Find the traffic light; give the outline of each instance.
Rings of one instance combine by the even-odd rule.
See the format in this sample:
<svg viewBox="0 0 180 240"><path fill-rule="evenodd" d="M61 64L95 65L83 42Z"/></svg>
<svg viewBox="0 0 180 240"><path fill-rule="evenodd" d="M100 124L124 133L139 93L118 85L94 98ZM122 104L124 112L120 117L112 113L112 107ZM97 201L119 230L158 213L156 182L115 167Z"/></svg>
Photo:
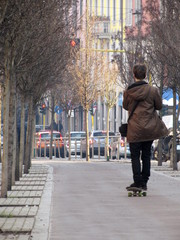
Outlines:
<svg viewBox="0 0 180 240"><path fill-rule="evenodd" d="M46 114L46 104L44 102L40 108L40 113L45 114Z"/></svg>
<svg viewBox="0 0 180 240"><path fill-rule="evenodd" d="M79 50L80 46L80 39L78 38L73 38L75 39L71 39L70 43L71 47L77 50Z"/></svg>

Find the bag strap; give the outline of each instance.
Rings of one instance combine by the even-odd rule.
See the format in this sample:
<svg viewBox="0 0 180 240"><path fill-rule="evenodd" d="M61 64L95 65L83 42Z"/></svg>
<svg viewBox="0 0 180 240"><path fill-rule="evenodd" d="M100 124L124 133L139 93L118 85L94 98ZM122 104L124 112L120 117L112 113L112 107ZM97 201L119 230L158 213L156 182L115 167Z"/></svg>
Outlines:
<svg viewBox="0 0 180 240"><path fill-rule="evenodd" d="M129 121L133 114L140 101L136 101L136 103L135 103L131 112L128 118L127 123ZM150 93L151 88L149 85L149 91L147 97L148 97Z"/></svg>

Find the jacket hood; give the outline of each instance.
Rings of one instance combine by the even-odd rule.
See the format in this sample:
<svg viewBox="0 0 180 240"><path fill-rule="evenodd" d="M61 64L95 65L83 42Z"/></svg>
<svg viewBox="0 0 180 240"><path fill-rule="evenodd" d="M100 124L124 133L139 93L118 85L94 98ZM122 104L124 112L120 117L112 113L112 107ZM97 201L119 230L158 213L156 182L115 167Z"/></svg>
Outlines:
<svg viewBox="0 0 180 240"><path fill-rule="evenodd" d="M140 82L136 82L129 86L127 90L129 96L136 101L141 101L146 99L149 93L149 86L150 88L149 84L144 81L138 81Z"/></svg>

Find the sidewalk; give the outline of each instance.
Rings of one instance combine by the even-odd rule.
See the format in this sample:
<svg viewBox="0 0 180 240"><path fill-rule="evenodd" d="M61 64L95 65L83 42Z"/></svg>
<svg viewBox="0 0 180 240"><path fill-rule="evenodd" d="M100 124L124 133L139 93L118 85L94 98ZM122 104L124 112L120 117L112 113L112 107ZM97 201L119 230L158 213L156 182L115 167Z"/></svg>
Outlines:
<svg viewBox="0 0 180 240"><path fill-rule="evenodd" d="M80 159L72 160L71 161L54 159L51 162L46 159L40 159L34 161L30 170L29 174L24 174L22 178L12 187L12 191L8 192L8 198L6 199L0 198L0 240L8 240L12 239L21 240L47 240L49 231L50 221L50 214L52 202L51 202L53 186L53 166L61 166L61 164L72 165L77 164L77 169L73 170L78 170L78 164L81 163L86 165L85 161ZM153 174L157 174L167 178L175 179L180 180L180 171L174 171L169 167L169 163L163 163L163 166L159 167L157 166L157 162L152 162L152 170ZM116 167L120 168L125 165L130 164L130 160L124 161L123 160L117 161L107 162L103 160L96 160L92 162L91 171L92 166L96 168L98 163L98 168L103 167L102 168L106 167L108 170L108 164L113 165L113 172ZM113 189L109 189L110 195ZM79 189L79 193L84 191ZM166 197L166 192L162 194ZM159 183L161 188L161 186L164 183ZM165 189L168 191L168 185ZM54 191L53 195L57 193ZM54 205L55 209L58 207ZM151 181L154 181L153 177ZM158 197L162 199L162 196ZM73 235L73 232L70 233ZM83 239L85 240L89 238Z"/></svg>
<svg viewBox="0 0 180 240"><path fill-rule="evenodd" d="M41 232L42 239L47 239L48 233L49 220L50 208L50 204L52 185L52 168L45 165L41 165L33 164L28 174L24 174L20 181L16 182L11 191L8 192L8 198L0 198L0 240L8 240L12 239L21 240L38 239L38 231L42 231ZM32 239L32 233L36 236ZM46 203L49 202L49 208ZM40 211L43 207L43 213ZM41 214L41 216L38 215Z"/></svg>

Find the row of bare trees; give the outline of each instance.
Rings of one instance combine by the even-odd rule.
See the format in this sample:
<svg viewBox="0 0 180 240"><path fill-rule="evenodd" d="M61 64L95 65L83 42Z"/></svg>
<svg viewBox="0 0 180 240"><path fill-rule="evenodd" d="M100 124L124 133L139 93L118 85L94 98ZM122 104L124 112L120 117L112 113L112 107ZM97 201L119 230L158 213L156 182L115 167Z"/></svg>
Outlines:
<svg viewBox="0 0 180 240"><path fill-rule="evenodd" d="M107 159L109 159L109 113L111 108L115 105L117 101L118 91L118 71L116 63L110 63L106 55L96 49L97 41L95 34L95 29L96 17L89 16L87 9L81 20L81 39L83 39L83 42L81 42L81 47L79 51L73 50L71 52L71 60L68 65L68 69L65 73L63 78L65 84L56 90L61 94L58 94L56 99L68 116L69 144L70 147L70 134L70 121L71 111L76 107L80 105L82 106L85 113L85 120L86 142L86 160L89 161L90 152L89 151L89 140L88 117L88 113L92 105L100 98L104 101L107 107L107 137L106 141L107 153ZM71 157L69 154L69 160Z"/></svg>
<svg viewBox="0 0 180 240"><path fill-rule="evenodd" d="M37 107L41 102L43 96L46 91L51 90L63 82L62 76L70 56L70 48L69 44L72 30L72 5L71 0L45 0L34 1L12 0L0 0L0 72L1 86L3 90L3 134L4 138L3 147L2 172L2 181L1 196L6 197L8 191L17 179L22 176L22 169L24 163L24 172L27 173L31 165L32 139L35 121L35 111ZM25 108L28 109L28 115L27 130L25 135ZM21 116L17 115L17 106L20 101ZM17 121L20 117L20 133L17 132Z"/></svg>

